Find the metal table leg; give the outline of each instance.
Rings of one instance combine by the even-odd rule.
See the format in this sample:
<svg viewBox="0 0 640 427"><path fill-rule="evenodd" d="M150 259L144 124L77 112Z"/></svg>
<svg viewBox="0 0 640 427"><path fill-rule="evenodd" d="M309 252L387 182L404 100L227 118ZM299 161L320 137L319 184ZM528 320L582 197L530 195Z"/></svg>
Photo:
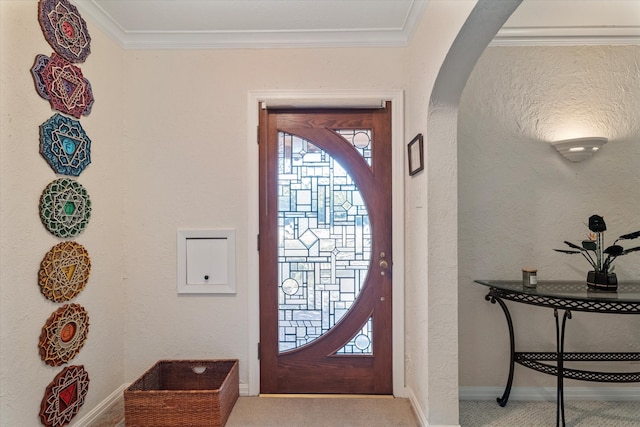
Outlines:
<svg viewBox="0 0 640 427"><path fill-rule="evenodd" d="M566 425L564 406L564 389L563 385L564 373L564 345L566 325L567 319L571 319L571 314L570 310L564 310L564 313L561 326L560 327L557 309L554 309L554 314L556 326L557 361L557 404L556 425L560 427L560 419L563 427Z"/></svg>
<svg viewBox="0 0 640 427"><path fill-rule="evenodd" d="M502 396L496 399L500 406L503 407L507 404L512 386L513 381L515 358L515 344L513 324L510 314L506 305L501 299L490 293L484 297L493 304L498 303L502 309L505 315L508 326L510 342L510 363L508 379L505 390Z"/></svg>

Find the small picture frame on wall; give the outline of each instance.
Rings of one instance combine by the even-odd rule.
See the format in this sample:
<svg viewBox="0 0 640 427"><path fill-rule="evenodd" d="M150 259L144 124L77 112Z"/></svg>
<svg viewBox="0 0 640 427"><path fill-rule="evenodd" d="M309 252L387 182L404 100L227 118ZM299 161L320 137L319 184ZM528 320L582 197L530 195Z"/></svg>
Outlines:
<svg viewBox="0 0 640 427"><path fill-rule="evenodd" d="M423 138L422 134L418 134L408 143L408 154L409 176L414 176L415 175L424 169L424 157Z"/></svg>

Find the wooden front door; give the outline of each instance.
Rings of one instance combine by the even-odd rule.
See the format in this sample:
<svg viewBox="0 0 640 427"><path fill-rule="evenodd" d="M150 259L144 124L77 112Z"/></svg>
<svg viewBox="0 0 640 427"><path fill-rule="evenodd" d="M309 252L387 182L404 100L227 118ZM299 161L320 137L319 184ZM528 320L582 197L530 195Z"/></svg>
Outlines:
<svg viewBox="0 0 640 427"><path fill-rule="evenodd" d="M260 361L261 393L325 393L392 394L392 307L391 104L387 103L386 108L350 110L261 110L259 135L260 171Z"/></svg>

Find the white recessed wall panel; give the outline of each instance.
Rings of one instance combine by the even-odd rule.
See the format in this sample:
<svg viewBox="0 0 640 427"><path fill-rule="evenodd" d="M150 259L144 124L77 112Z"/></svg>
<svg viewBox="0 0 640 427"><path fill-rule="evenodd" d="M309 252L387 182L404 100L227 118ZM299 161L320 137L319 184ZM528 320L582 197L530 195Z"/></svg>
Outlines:
<svg viewBox="0 0 640 427"><path fill-rule="evenodd" d="M177 281L177 293L235 293L235 230L177 230L177 254L178 258Z"/></svg>

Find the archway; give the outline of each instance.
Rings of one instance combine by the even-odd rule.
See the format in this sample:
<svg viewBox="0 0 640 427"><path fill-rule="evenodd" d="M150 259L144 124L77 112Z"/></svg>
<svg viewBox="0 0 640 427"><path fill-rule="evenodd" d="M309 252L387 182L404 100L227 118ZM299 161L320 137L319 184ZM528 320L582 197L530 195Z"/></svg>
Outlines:
<svg viewBox="0 0 640 427"><path fill-rule="evenodd" d="M436 79L429 103L427 121L427 147L426 166L428 183L427 187L428 285L428 393L429 423L433 425L449 425L458 423L458 277L457 270L458 266L457 181L457 120L458 106L465 84L479 57L501 27L523 0L499 1L479 0L468 17L447 54Z"/></svg>

